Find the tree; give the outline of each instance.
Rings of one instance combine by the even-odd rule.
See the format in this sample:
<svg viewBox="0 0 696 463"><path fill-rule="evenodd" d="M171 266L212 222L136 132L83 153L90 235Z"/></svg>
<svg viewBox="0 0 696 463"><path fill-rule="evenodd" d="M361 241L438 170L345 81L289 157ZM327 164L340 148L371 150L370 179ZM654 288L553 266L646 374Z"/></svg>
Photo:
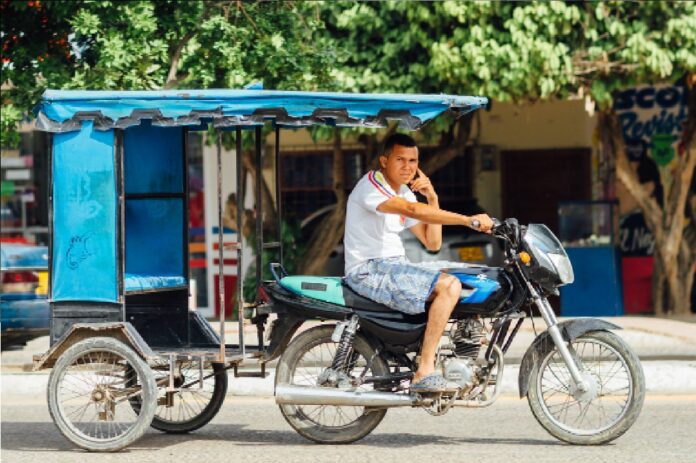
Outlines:
<svg viewBox="0 0 696 463"><path fill-rule="evenodd" d="M2 31L3 138L9 137L20 119L28 117L45 88L117 90L179 88L239 88L253 81L263 81L269 89L316 89L326 85L330 78L328 72L335 53L329 43L315 34L321 26L315 5L288 1L280 3L215 0L183 2L174 0L92 1L0 0Z"/></svg>
<svg viewBox="0 0 696 463"><path fill-rule="evenodd" d="M245 2L234 0L181 1L177 0L84 1L28 1L0 0L2 18L2 130L3 146L19 143L15 128L21 119L27 118L45 88L115 90L187 88L238 88L255 81L263 81L268 89L310 90L325 87L330 79L329 71L335 55L329 42L316 34L321 25L316 5L302 2ZM250 137L245 133L242 153L243 169L255 179L256 170ZM263 182L263 216L272 217L275 209L268 186ZM286 261L296 258L297 248L286 248ZM224 133L225 147L234 146L232 133ZM289 233L284 229L280 235L285 239ZM216 136L207 138L214 143Z"/></svg>
<svg viewBox="0 0 696 463"><path fill-rule="evenodd" d="M446 2L431 3L405 2L359 3L335 3L325 6L323 13L329 35L346 48L334 75L343 88L357 91L434 92L487 95L495 100L521 102L585 96L599 106L598 130L611 134L613 156L616 160L616 175L637 199L656 238L657 279L655 295L663 285L668 289L664 299L656 300L656 310L688 311L696 247L691 240L694 232L684 232L684 211L694 167L694 144L693 129L696 112L690 109L684 141L685 150L675 170L675 180L663 210L641 196L635 172L627 169L626 155L612 106L614 92L644 83L673 82L696 70L696 6L690 2L528 2ZM457 128L449 121L442 121L430 128L430 135L439 136L442 148L435 157L444 156L435 164L442 166L448 154L460 152L468 137L467 120Z"/></svg>
<svg viewBox="0 0 696 463"><path fill-rule="evenodd" d="M335 57L330 42L316 34L321 25L316 4L290 1L276 2L225 0L186 1L172 0L92 1L0 0L2 18L2 122L3 144L17 144L16 127L20 120L30 117L32 109L45 89L76 89L121 90L187 88L238 88L255 81L263 81L268 89L308 90L326 87L330 81L329 68ZM255 179L256 168L250 148L254 144L244 136L243 167ZM267 217L275 210L266 184L263 188ZM233 136L228 133L224 135L225 146L234 146Z"/></svg>

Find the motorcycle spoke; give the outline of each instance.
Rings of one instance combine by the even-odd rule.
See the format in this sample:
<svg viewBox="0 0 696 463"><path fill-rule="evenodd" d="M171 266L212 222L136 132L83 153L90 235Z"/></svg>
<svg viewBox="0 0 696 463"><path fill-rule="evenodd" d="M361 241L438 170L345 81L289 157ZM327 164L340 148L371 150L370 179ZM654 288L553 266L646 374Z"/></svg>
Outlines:
<svg viewBox="0 0 696 463"><path fill-rule="evenodd" d="M584 407L581 403L577 403L579 404L580 411L579 409L579 415L576 419L574 423L579 421L580 426L584 421L590 406L592 403L592 401L588 401Z"/></svg>
<svg viewBox="0 0 696 463"><path fill-rule="evenodd" d="M293 374L292 384L304 386L317 386L319 377L326 369L331 367L337 351L337 344L332 342L323 342L312 347L299 359ZM345 427L359 419L365 412L364 407L344 406L298 406L297 409L309 420L319 426L326 427ZM349 379L359 377L366 370L369 375L370 370L367 366L368 360L352 348L348 353L346 365L343 372ZM372 385L363 385L360 390L373 390Z"/></svg>
<svg viewBox="0 0 696 463"><path fill-rule="evenodd" d="M567 368L559 353L554 350L543 360L537 385L543 408L547 411L549 417L560 427L576 434L594 433L613 425L621 418L629 403L632 388L627 367L616 351L601 341L582 339L573 342L573 348L578 362L582 364L582 373L595 382L596 394L584 398L580 395L574 396L571 387L573 383Z"/></svg>

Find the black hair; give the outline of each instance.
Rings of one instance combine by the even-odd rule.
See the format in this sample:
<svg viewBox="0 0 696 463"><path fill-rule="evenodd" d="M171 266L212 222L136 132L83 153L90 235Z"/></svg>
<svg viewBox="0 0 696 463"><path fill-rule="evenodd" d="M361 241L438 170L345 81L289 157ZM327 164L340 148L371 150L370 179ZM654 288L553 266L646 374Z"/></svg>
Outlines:
<svg viewBox="0 0 696 463"><path fill-rule="evenodd" d="M408 135L399 133L396 133L389 136L384 142L382 153L382 155L388 157L391 153L395 145L407 147L417 147L416 143L414 139Z"/></svg>
<svg viewBox="0 0 696 463"><path fill-rule="evenodd" d="M654 160L645 155L639 162L637 172L640 184L643 184L653 182L654 186L653 196L660 207L663 207L664 197L664 193L659 171L658 167Z"/></svg>

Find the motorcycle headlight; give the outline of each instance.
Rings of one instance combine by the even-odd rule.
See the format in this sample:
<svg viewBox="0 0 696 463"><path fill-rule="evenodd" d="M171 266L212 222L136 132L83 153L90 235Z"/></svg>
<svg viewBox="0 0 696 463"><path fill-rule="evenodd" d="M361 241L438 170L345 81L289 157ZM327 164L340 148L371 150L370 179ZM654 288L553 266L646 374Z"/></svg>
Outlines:
<svg viewBox="0 0 696 463"><path fill-rule="evenodd" d="M529 278L546 288L551 288L572 283L574 279L572 265L561 243L545 225L537 224L529 224L523 238L524 247L533 257L531 264L526 270Z"/></svg>
<svg viewBox="0 0 696 463"><path fill-rule="evenodd" d="M573 283L574 279L574 275L571 263L567 256L553 253L548 253L546 256L550 259L558 273L560 279L563 285Z"/></svg>

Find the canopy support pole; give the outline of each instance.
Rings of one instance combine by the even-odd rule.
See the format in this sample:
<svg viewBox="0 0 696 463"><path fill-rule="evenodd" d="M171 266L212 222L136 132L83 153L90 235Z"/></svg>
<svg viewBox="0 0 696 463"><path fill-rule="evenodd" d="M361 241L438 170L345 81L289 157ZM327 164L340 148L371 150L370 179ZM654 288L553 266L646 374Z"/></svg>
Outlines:
<svg viewBox="0 0 696 463"><path fill-rule="evenodd" d="M262 180L263 182L262 171L262 126L255 126L255 151L256 179L255 183L256 189L256 274L257 298L262 279L263 251L264 246L263 227Z"/></svg>
<svg viewBox="0 0 696 463"><path fill-rule="evenodd" d="M275 184L277 219L277 224L279 248L279 262L282 268L284 268L283 263L283 246L282 223L281 191L280 168L280 128L276 123L275 130Z"/></svg>
<svg viewBox="0 0 696 463"><path fill-rule="evenodd" d="M217 132L216 152L217 158L217 191L218 213L218 281L220 333L220 353L219 351L220 362L224 363L225 359L225 297L223 259L223 217L222 186L222 133L219 129Z"/></svg>
<svg viewBox="0 0 696 463"><path fill-rule="evenodd" d="M244 323L243 316L245 301L244 303L243 284L244 279L243 264L243 239L244 196L245 192L242 191L244 178L242 159L242 132L241 127L237 126L235 131L236 153L236 172L237 216L237 288L236 288L239 329L239 345L241 350L241 354L245 356L244 331Z"/></svg>

